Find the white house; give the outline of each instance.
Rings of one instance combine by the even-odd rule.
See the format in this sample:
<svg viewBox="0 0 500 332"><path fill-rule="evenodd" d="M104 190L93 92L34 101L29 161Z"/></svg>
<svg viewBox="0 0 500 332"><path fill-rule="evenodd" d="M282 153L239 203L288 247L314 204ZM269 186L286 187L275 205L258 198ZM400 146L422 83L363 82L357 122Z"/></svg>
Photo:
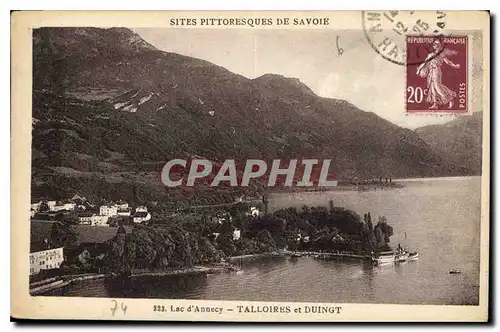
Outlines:
<svg viewBox="0 0 500 332"><path fill-rule="evenodd" d="M40 209L42 202L40 201L36 203L32 203L31 206L31 210L36 211L34 212L38 212Z"/></svg>
<svg viewBox="0 0 500 332"><path fill-rule="evenodd" d="M69 210L67 211L73 210L76 208L76 204L71 202L69 203L63 203L57 204L53 206L49 206L50 210L53 211L60 211Z"/></svg>
<svg viewBox="0 0 500 332"><path fill-rule="evenodd" d="M98 226L108 227L109 226L108 222L109 218L109 216L103 215L89 214L86 214L79 216L79 223L83 225Z"/></svg>
<svg viewBox="0 0 500 332"><path fill-rule="evenodd" d="M105 215L110 217L113 216L117 216L118 214L118 207L114 205L112 206L104 205L100 207L100 215Z"/></svg>
<svg viewBox="0 0 500 332"><path fill-rule="evenodd" d="M133 222L136 223L141 223L147 221L151 219L151 216L149 212L141 211L138 212L136 211L133 217Z"/></svg>
<svg viewBox="0 0 500 332"><path fill-rule="evenodd" d="M129 209L129 204L126 202L119 202L114 205L115 206L116 206L118 210L125 210Z"/></svg>
<svg viewBox="0 0 500 332"><path fill-rule="evenodd" d="M54 200L50 201L47 201L47 206L48 206L50 211L54 211L54 207L56 206L57 202Z"/></svg>
<svg viewBox="0 0 500 332"><path fill-rule="evenodd" d="M237 229L236 228L233 232L233 240L235 241L240 239L241 237L241 230Z"/></svg>
<svg viewBox="0 0 500 332"><path fill-rule="evenodd" d="M117 215L122 216L124 216L129 217L131 214L131 209L129 208L125 208L127 209L118 209L117 214Z"/></svg>
<svg viewBox="0 0 500 332"><path fill-rule="evenodd" d="M148 210L146 206L139 206L136 208L136 212L148 212Z"/></svg>
<svg viewBox="0 0 500 332"><path fill-rule="evenodd" d="M61 248L57 248L40 251L29 253L30 267L30 274L36 274L45 269L52 269L59 268L64 259L63 251L63 247L59 247Z"/></svg>
<svg viewBox="0 0 500 332"><path fill-rule="evenodd" d="M254 217L258 217L260 214L260 210L256 207L251 207L250 210L250 214Z"/></svg>
<svg viewBox="0 0 500 332"><path fill-rule="evenodd" d="M63 204L65 210L74 210L76 207L76 203L72 202L68 202Z"/></svg>

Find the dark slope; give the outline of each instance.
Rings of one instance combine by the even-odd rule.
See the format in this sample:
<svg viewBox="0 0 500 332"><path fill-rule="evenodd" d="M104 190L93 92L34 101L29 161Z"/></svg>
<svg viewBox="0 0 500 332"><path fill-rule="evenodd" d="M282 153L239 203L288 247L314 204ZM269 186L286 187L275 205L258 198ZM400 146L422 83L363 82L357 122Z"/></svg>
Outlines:
<svg viewBox="0 0 500 332"><path fill-rule="evenodd" d="M214 159L229 157L245 158L252 157L316 157L333 159L331 170L344 178L389 176L401 177L467 174L468 170L445 161L413 131L401 128L369 112L362 111L346 101L320 98L298 80L270 74L251 80L206 61L157 50L128 29L64 28L45 28L34 30L33 46L34 58L33 132L34 186L47 188L53 185L53 177L88 177L90 172L108 183L143 182L145 186L151 179L138 177L139 170L151 171L156 186L162 163L173 157L201 156ZM68 190L78 189L78 184L73 184Z"/></svg>
<svg viewBox="0 0 500 332"><path fill-rule="evenodd" d="M477 175L481 174L482 156L482 112L476 112L468 116L462 116L443 125L434 125L426 126L416 129L417 134L432 147L435 151L445 157L452 163L471 170L473 174Z"/></svg>

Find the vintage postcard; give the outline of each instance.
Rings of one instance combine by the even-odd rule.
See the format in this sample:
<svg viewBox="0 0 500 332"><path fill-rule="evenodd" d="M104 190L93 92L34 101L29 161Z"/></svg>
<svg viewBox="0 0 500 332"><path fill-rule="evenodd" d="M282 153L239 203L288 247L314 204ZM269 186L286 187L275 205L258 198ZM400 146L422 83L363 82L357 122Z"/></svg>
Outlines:
<svg viewBox="0 0 500 332"><path fill-rule="evenodd" d="M478 11L430 11L178 12L172 11L104 12L13 12L12 17L12 303L11 314L14 318L258 322L270 321L345 322L373 321L482 322L488 321L490 137L490 13Z"/></svg>

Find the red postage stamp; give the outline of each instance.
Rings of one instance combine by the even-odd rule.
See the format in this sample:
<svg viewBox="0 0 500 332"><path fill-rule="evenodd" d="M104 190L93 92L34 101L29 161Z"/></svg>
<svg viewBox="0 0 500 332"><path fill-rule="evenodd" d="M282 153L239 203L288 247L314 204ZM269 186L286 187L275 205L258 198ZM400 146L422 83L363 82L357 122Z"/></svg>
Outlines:
<svg viewBox="0 0 500 332"><path fill-rule="evenodd" d="M406 88L405 92L406 110L409 113L467 113L468 109L467 52L467 36L408 36L406 40L407 44Z"/></svg>

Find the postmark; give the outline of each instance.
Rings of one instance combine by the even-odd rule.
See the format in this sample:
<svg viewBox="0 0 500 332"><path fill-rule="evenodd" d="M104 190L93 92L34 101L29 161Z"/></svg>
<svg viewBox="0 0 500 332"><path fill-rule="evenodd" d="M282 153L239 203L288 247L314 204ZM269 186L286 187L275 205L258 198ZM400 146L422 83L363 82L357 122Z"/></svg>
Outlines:
<svg viewBox="0 0 500 332"><path fill-rule="evenodd" d="M431 12L399 11L362 11L362 19L363 31L368 42L374 50L383 58L395 64L404 66L408 64L420 64L426 60L423 51L415 53L421 57L412 56L411 63L407 61L406 36L411 35L441 35L446 26L446 13L441 11Z"/></svg>
<svg viewBox="0 0 500 332"><path fill-rule="evenodd" d="M467 72L468 60L467 36L462 35L458 36L406 36L406 53L408 54L406 72L405 104L407 113L443 113L448 114L468 112L468 87ZM423 62L419 59L425 58Z"/></svg>

